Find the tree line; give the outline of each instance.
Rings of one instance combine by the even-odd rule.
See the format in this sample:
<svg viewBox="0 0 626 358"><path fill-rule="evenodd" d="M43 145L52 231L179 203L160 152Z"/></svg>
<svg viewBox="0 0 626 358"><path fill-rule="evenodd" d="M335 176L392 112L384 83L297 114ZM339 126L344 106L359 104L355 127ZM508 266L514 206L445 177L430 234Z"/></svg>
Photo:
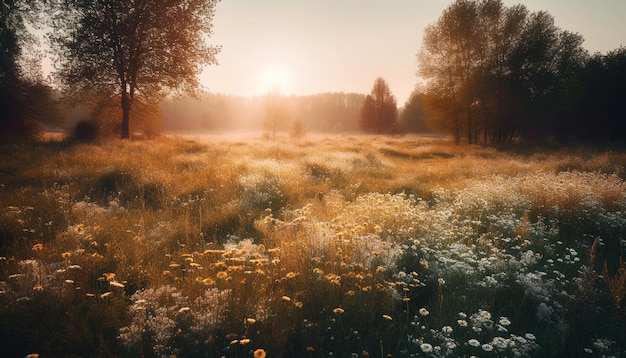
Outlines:
<svg viewBox="0 0 626 358"><path fill-rule="evenodd" d="M364 131L370 133L389 133L430 130L452 136L456 142L479 143L558 140L624 141L626 135L626 49L621 47L606 54L589 54L582 46L583 36L556 27L552 16L545 11L531 12L523 5L505 6L501 0L457 0L447 7L436 22L426 27L422 46L418 54L418 75L422 80L401 111L384 78L376 79L370 94L328 93L310 96L281 96L274 93L248 99L199 92L198 75L204 65L215 64L220 47L209 45L216 0L4 0L0 9L0 105L5 109L0 115L0 134L36 133L35 123L58 125L67 117L61 114L63 108L82 107L80 128L86 133L95 128L128 139L133 132L156 133L159 127L180 130L184 122L194 128L251 130L262 126L273 134L291 124L314 131ZM53 90L33 65L42 56L36 52L37 41L28 28L46 25L56 67ZM184 93L202 97L194 113L171 99ZM173 112L182 120L174 120ZM64 106L57 105L62 97Z"/></svg>
<svg viewBox="0 0 626 358"><path fill-rule="evenodd" d="M181 99L163 101L160 105L163 113L162 130L182 132L191 130L205 132L228 131L254 131L265 130L269 132L283 132L290 131L298 122L303 126L303 130L315 132L359 132L360 111L365 98L363 94L353 93L333 92L299 96L292 95L286 96L271 92L261 96L251 97L245 97L215 93L204 93L198 98L188 97Z"/></svg>
<svg viewBox="0 0 626 358"><path fill-rule="evenodd" d="M427 82L411 100L426 113L427 122L432 129L452 135L456 142L479 143L499 143L517 140L536 141L573 139L602 141L626 139L626 49L622 47L605 55L598 54L590 55L582 46L583 36L556 27L552 16L546 12L530 12L523 4L507 7L499 0L457 0L445 9L438 21L426 28L422 47L418 55L418 72Z"/></svg>

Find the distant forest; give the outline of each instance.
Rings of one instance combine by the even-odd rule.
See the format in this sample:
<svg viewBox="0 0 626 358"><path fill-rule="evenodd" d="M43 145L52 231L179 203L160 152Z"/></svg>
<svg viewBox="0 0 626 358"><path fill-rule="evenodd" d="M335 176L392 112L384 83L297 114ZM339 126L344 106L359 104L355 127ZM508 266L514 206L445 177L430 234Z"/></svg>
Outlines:
<svg viewBox="0 0 626 358"><path fill-rule="evenodd" d="M545 11L531 12L523 5L505 6L501 0L458 0L449 5L436 22L426 27L421 47L418 51L415 77L416 88L406 103L397 110L396 101L388 87L378 94L375 85L370 94L331 92L305 96L277 96L271 93L251 98L201 92L197 76L202 66L214 64L220 48L208 46L204 41L211 33L215 1L177 0L178 5L134 7L132 2L109 0L102 2L55 1L53 6L42 0L6 0L0 12L0 123L0 139L37 137L41 130L65 128L72 136L90 140L106 137L156 136L161 131L264 131L327 132L365 132L390 134L408 132L433 132L453 137L455 142L494 144L499 143L565 141L624 142L626 138L626 46L605 53L590 54L583 46L583 36L558 28L552 16ZM48 31L58 69L53 75L55 87L42 76L37 49L38 42L30 31L32 26ZM196 10L182 13L176 10L180 5L186 8L193 5ZM190 44L185 47L171 47L176 42ZM382 120L382 112L390 114Z"/></svg>
<svg viewBox="0 0 626 358"><path fill-rule="evenodd" d="M265 112L265 100L264 96L252 97L247 97L210 93L206 93L197 99L191 98L163 101L161 105L163 116L162 129L168 131L257 131L263 129L262 125ZM359 131L360 112L366 95L354 93L323 93L306 96L289 96L285 98L286 122L281 125L283 130L289 130L296 121L300 121L306 131L323 132L355 132Z"/></svg>

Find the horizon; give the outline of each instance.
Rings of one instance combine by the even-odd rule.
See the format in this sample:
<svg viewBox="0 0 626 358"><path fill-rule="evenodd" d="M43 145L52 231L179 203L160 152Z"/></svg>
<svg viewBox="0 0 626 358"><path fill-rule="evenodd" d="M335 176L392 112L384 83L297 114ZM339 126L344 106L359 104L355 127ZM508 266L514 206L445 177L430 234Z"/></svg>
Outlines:
<svg viewBox="0 0 626 358"><path fill-rule="evenodd" d="M387 81L399 107L403 106L418 83L416 55L420 49L424 29L437 21L444 9L451 5L449 1L421 1L399 0L384 3L350 0L340 2L326 1L310 3L275 0L261 3L232 0L218 3L213 22L213 35L207 43L223 46L217 57L219 65L208 66L199 77L207 92L244 97L257 97L275 89L285 95L303 96L335 92L368 94L376 77L382 77ZM583 46L591 54L608 52L623 46L623 38L626 33L626 23L619 18L626 12L626 3L612 0L594 2L553 0L549 1L532 0L514 1L504 0L504 5L509 6L521 3L531 12L544 10L554 17L556 27L584 36Z"/></svg>

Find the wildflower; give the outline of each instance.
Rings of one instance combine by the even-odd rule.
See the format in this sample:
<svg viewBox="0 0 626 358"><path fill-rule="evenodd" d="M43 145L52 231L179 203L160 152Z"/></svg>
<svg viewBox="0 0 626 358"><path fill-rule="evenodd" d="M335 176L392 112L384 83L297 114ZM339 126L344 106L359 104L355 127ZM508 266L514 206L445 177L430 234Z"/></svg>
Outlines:
<svg viewBox="0 0 626 358"><path fill-rule="evenodd" d="M120 288L124 288L125 286L125 285L116 281L111 281L110 280L109 285L112 286Z"/></svg>
<svg viewBox="0 0 626 358"><path fill-rule="evenodd" d="M438 278L438 283L441 287L441 285L445 285L445 280L442 278Z"/></svg>
<svg viewBox="0 0 626 358"><path fill-rule="evenodd" d="M290 272L286 274L286 278L291 279L291 278L295 278L296 277L298 273L294 272Z"/></svg>
<svg viewBox="0 0 626 358"><path fill-rule="evenodd" d="M338 307L334 309L333 308L333 313L338 314L342 314L344 313L344 309L343 309L339 307Z"/></svg>
<svg viewBox="0 0 626 358"><path fill-rule="evenodd" d="M426 353L431 352L433 349L432 345L427 343L424 343L420 345L421 350Z"/></svg>
<svg viewBox="0 0 626 358"><path fill-rule="evenodd" d="M286 301L287 302L291 301L291 298L287 296L282 296L281 299L282 301Z"/></svg>
<svg viewBox="0 0 626 358"><path fill-rule="evenodd" d="M526 333L525 335L525 339L526 338L529 340L534 340L537 338L531 333Z"/></svg>
<svg viewBox="0 0 626 358"><path fill-rule="evenodd" d="M74 281L70 279L68 279L64 281L66 282L64 283L70 284L74 284Z"/></svg>
<svg viewBox="0 0 626 358"><path fill-rule="evenodd" d="M487 352L491 352L493 350L493 346L489 344L483 344L482 347L483 350Z"/></svg>
<svg viewBox="0 0 626 358"><path fill-rule="evenodd" d="M418 312L419 312L420 315L425 316L429 315L429 311L425 308L420 308Z"/></svg>
<svg viewBox="0 0 626 358"><path fill-rule="evenodd" d="M388 315L383 315L382 317L386 320L387 320L391 321L392 319L392 317Z"/></svg>
<svg viewBox="0 0 626 358"><path fill-rule="evenodd" d="M306 350L309 352L312 352L316 350L311 346L307 346Z"/></svg>
<svg viewBox="0 0 626 358"><path fill-rule="evenodd" d="M584 351L589 354L593 354L593 350L589 348L584 348Z"/></svg>
<svg viewBox="0 0 626 358"><path fill-rule="evenodd" d="M382 231L382 229L380 225L376 225L374 228L375 231L378 232Z"/></svg>
<svg viewBox="0 0 626 358"><path fill-rule="evenodd" d="M413 241L413 242L415 246L419 246L420 244L420 240L416 239L414 240Z"/></svg>
<svg viewBox="0 0 626 358"><path fill-rule="evenodd" d="M239 343L239 340L235 340L237 339L233 340L230 342L230 345L234 345Z"/></svg>
<svg viewBox="0 0 626 358"><path fill-rule="evenodd" d="M446 334L450 334L453 330L454 329L450 326L445 326L442 328L442 332Z"/></svg>
<svg viewBox="0 0 626 358"><path fill-rule="evenodd" d="M179 309L178 312L181 313L187 312L190 311L190 307L183 307Z"/></svg>
<svg viewBox="0 0 626 358"><path fill-rule="evenodd" d="M507 326L511 324L510 320L506 317L500 317L499 323L503 326Z"/></svg>
<svg viewBox="0 0 626 358"><path fill-rule="evenodd" d="M226 279L228 277L228 273L224 271L221 271L217 273L216 276L219 279Z"/></svg>
<svg viewBox="0 0 626 358"><path fill-rule="evenodd" d="M100 298L106 298L111 296L114 294L110 291L108 291L100 295Z"/></svg>
<svg viewBox="0 0 626 358"><path fill-rule="evenodd" d="M314 268L313 271L315 273L321 275L323 274L323 271L319 268Z"/></svg>
<svg viewBox="0 0 626 358"><path fill-rule="evenodd" d="M252 318L247 318L246 321L247 324L251 325L255 323L256 321L256 319Z"/></svg>
<svg viewBox="0 0 626 358"><path fill-rule="evenodd" d="M466 320L465 320L459 319L461 320L457 320L457 322L459 325L459 326L463 327L467 327L468 324Z"/></svg>
<svg viewBox="0 0 626 358"><path fill-rule="evenodd" d="M42 251L43 249L43 244L39 243L37 244L36 244L32 247L32 251Z"/></svg>
<svg viewBox="0 0 626 358"><path fill-rule="evenodd" d="M295 301L297 302L294 302L294 306L297 308L302 308L303 306L303 302L299 301Z"/></svg>
<svg viewBox="0 0 626 358"><path fill-rule="evenodd" d="M403 297L403 299L401 299L405 302L410 302L411 298L410 300L410 297Z"/></svg>
<svg viewBox="0 0 626 358"><path fill-rule="evenodd" d="M266 352L262 349L258 349L254 351L253 356L255 358L266 358Z"/></svg>
<svg viewBox="0 0 626 358"><path fill-rule="evenodd" d="M102 275L106 280L110 281L114 279L116 275L115 273L105 273Z"/></svg>
<svg viewBox="0 0 626 358"><path fill-rule="evenodd" d="M66 259L70 257L71 256L71 252L64 252L61 254L62 258Z"/></svg>
<svg viewBox="0 0 626 358"><path fill-rule="evenodd" d="M242 339L238 342L242 345L246 345L246 344L250 343L250 339L245 338L243 339Z"/></svg>
<svg viewBox="0 0 626 358"><path fill-rule="evenodd" d="M480 346L480 342L478 340L474 339L470 339L468 342L468 344L474 347L476 347Z"/></svg>

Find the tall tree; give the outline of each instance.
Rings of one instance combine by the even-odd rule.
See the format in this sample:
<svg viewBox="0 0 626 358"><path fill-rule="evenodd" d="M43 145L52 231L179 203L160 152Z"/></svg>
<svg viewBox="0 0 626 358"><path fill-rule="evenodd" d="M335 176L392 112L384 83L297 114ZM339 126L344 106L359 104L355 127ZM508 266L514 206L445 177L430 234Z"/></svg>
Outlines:
<svg viewBox="0 0 626 358"><path fill-rule="evenodd" d="M30 32L28 27L38 29L40 11L43 0L3 0L0 4L0 109L0 135L12 138L35 137L39 131L37 122L58 125L61 119L60 111L54 100L54 94L50 86L44 83L39 66L39 58L36 49L38 42L35 36Z"/></svg>
<svg viewBox="0 0 626 358"><path fill-rule="evenodd" d="M498 142L511 140L517 135L527 138L541 136L553 130L555 123L551 120L571 95L567 91L586 58L586 52L581 46L583 37L561 30L555 26L553 18L546 12L529 13L523 5L504 7L502 0L457 0L446 9L438 21L426 29L422 48L418 54L419 74L428 80L426 103L435 113L434 118L441 122L435 127L444 128L459 142L463 132L469 143L477 142L482 131L484 141Z"/></svg>
<svg viewBox="0 0 626 358"><path fill-rule="evenodd" d="M425 97L421 92L416 90L411 95L405 104L399 116L400 127L404 131L419 133L430 132L426 122L425 103Z"/></svg>
<svg viewBox="0 0 626 358"><path fill-rule="evenodd" d="M67 92L76 97L108 95L119 98L122 112L121 125L121 138L130 138L130 115L133 102L139 97L149 100L183 92L195 93L199 87L197 76L205 64L215 64L219 48L207 45L206 40L212 33L212 21L217 0L55 0L54 13L54 40L56 52L60 65L57 74Z"/></svg>
<svg viewBox="0 0 626 358"><path fill-rule="evenodd" d="M381 134L382 133L389 133L396 127L397 111L397 106L395 97L392 94L387 83L383 78L379 77L375 81L370 94L366 97L361 110L361 119L360 124L362 129L366 132Z"/></svg>

